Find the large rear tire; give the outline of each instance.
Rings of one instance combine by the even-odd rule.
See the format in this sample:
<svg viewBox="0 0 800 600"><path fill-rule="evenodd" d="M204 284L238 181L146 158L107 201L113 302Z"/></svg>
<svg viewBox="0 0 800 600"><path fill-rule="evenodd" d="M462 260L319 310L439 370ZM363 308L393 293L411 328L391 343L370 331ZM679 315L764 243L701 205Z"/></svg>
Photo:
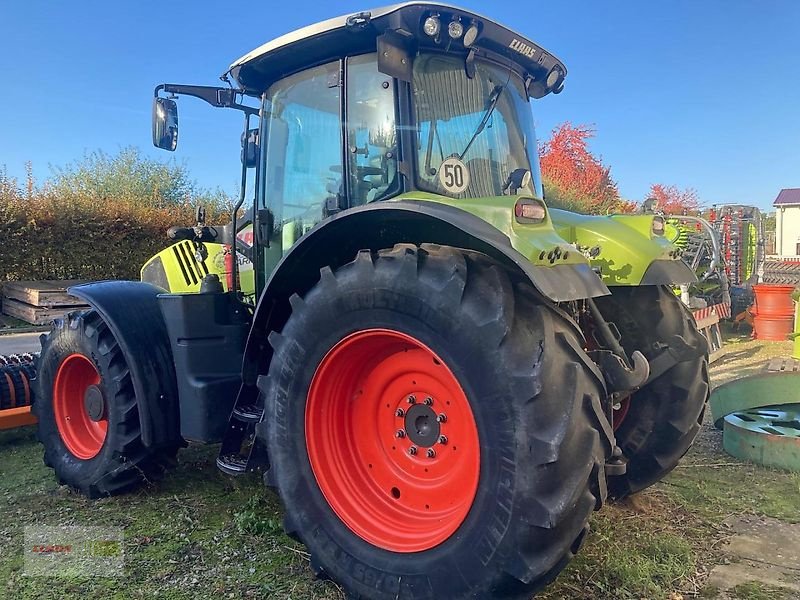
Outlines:
<svg viewBox="0 0 800 600"><path fill-rule="evenodd" d="M662 286L614 287L611 295L595 300L605 318L615 323L621 335L621 342L628 355L639 349L649 360L658 355L673 336L680 335L694 350L694 356L676 364L623 402L621 414L616 415L614 424L617 443L629 461L624 475L609 478L609 493L616 498L621 498L646 488L660 480L673 470L691 446L700 429L709 392L707 342L697 329L692 315L669 288Z"/></svg>
<svg viewBox="0 0 800 600"><path fill-rule="evenodd" d="M38 389L32 409L38 420L38 437L44 448L44 463L55 470L59 483L67 485L92 498L121 493L143 482L157 479L174 460L178 446L148 448L142 445L138 403L126 359L111 330L94 309L83 312L76 312L56 321L50 334L43 340L36 381Z"/></svg>
<svg viewBox="0 0 800 600"><path fill-rule="evenodd" d="M601 506L606 496L604 464L612 449L612 434L600 404L605 392L600 374L584 352L577 328L522 284L513 284L505 270L484 257L446 247L401 245L376 253L361 251L354 261L334 272L323 268L320 281L304 298L292 297L292 315L281 333L269 335L274 354L268 374L258 381L265 403L264 427L259 429L271 459L266 481L277 489L284 503L286 532L307 544L315 573L338 581L353 598L526 598L554 579L581 546L591 512Z"/></svg>

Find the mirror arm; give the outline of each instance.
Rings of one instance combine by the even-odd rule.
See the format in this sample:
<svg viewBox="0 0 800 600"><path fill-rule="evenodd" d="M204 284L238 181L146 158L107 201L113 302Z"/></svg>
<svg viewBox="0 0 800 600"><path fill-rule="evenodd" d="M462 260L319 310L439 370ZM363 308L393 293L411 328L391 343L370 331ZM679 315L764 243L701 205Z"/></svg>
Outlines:
<svg viewBox="0 0 800 600"><path fill-rule="evenodd" d="M154 94L157 98L161 91L171 94L186 95L195 97L205 101L215 107L231 108L242 111L247 115L258 115L259 109L242 104L237 101L237 96L242 95L242 92L234 89L221 87L174 84L160 84L154 89Z"/></svg>

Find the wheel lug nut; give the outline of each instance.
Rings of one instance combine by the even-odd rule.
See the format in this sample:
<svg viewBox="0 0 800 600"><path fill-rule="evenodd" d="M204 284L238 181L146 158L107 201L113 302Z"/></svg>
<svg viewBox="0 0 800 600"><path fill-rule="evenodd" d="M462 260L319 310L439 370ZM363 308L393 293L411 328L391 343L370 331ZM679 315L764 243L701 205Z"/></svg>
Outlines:
<svg viewBox="0 0 800 600"><path fill-rule="evenodd" d="M436 453L434 449L433 448L429 448L426 453L426 456L429 458L434 458L436 455Z"/></svg>
<svg viewBox="0 0 800 600"><path fill-rule="evenodd" d="M442 413L438 415L436 419L438 423L443 423L447 421L447 417L446 414Z"/></svg>
<svg viewBox="0 0 800 600"><path fill-rule="evenodd" d="M425 405L430 406L433 404L433 399L430 397L426 397L423 402L424 402Z"/></svg>
<svg viewBox="0 0 800 600"><path fill-rule="evenodd" d="M407 402L410 404L415 404L416 402L416 397L413 395L409 395L407 399Z"/></svg>
<svg viewBox="0 0 800 600"><path fill-rule="evenodd" d="M409 454L413 456L417 454L417 447L412 445L412 446L409 447L408 452Z"/></svg>
<svg viewBox="0 0 800 600"><path fill-rule="evenodd" d="M448 439L447 438L445 435L440 435L438 439L439 443L443 445L447 444Z"/></svg>
<svg viewBox="0 0 800 600"><path fill-rule="evenodd" d="M405 437L406 434L404 430L402 429L398 429L400 430L397 430L395 435L396 437L401 439Z"/></svg>
<svg viewBox="0 0 800 600"><path fill-rule="evenodd" d="M405 415L405 411L401 408L398 408L395 413L397 417L402 417Z"/></svg>

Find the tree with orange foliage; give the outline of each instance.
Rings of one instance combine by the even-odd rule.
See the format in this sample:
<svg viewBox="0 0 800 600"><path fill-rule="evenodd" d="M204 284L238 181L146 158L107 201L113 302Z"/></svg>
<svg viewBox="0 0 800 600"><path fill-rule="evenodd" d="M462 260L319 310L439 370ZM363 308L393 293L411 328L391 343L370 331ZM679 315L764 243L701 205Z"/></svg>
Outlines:
<svg viewBox="0 0 800 600"><path fill-rule="evenodd" d="M593 154L588 147L588 141L595 136L595 129L588 125L573 125L566 121L554 129L549 140L541 144L539 150L542 174L546 190L548 204L559 207L586 213L602 214L618 211L626 206L620 197L616 183L610 175L610 168L604 165L601 159Z"/></svg>
<svg viewBox="0 0 800 600"><path fill-rule="evenodd" d="M700 202L696 190L689 188L682 190L675 185L653 184L650 189L648 199L652 198L655 202L654 210L668 214L674 214L679 215L695 213L700 209Z"/></svg>

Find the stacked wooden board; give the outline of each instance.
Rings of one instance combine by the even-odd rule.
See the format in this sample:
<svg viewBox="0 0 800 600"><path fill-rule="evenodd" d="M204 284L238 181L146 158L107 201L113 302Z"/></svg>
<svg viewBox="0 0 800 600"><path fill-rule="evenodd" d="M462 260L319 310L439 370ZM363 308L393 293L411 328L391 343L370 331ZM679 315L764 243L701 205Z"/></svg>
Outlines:
<svg viewBox="0 0 800 600"><path fill-rule="evenodd" d="M4 282L2 286L2 307L3 313L34 325L48 325L53 319L60 318L70 312L87 308L84 301L72 296L67 293L67 288L85 282L74 280L26 281Z"/></svg>

